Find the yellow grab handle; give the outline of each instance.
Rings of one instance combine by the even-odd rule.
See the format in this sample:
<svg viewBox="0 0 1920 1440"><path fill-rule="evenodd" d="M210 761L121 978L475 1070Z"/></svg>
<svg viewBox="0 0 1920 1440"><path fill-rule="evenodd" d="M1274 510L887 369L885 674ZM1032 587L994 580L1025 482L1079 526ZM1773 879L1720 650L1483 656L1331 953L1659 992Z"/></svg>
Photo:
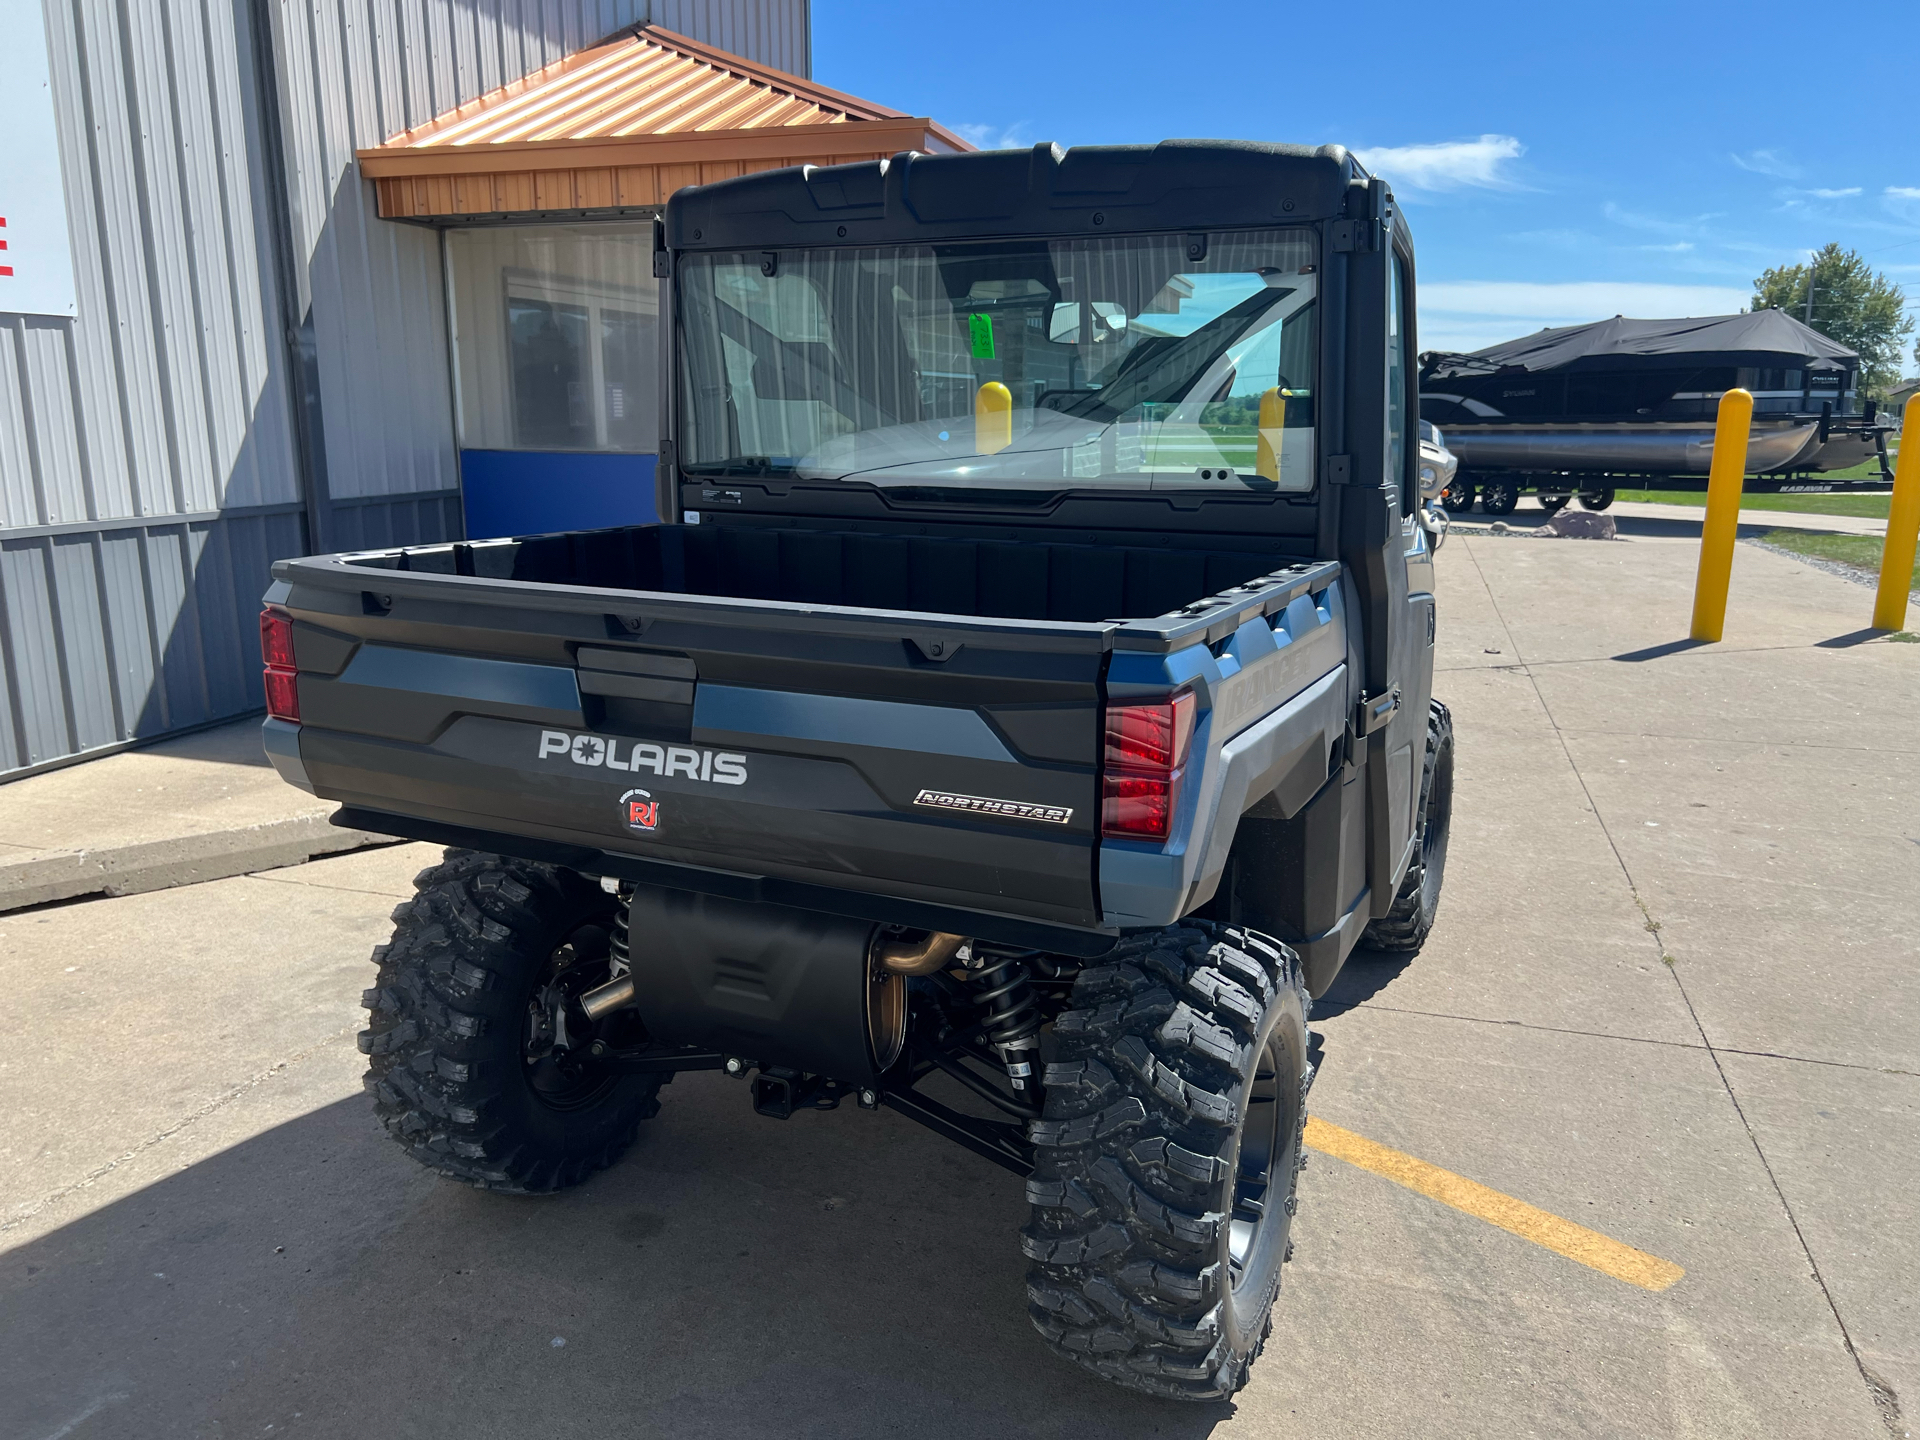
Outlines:
<svg viewBox="0 0 1920 1440"><path fill-rule="evenodd" d="M1274 386L1263 393L1259 404L1255 470L1258 475L1277 483L1280 478L1280 465L1287 396L1292 392Z"/></svg>
<svg viewBox="0 0 1920 1440"><path fill-rule="evenodd" d="M1722 639L1754 399L1748 391L1738 388L1725 391L1720 400L1712 453L1690 638L1716 643Z"/></svg>
<svg viewBox="0 0 1920 1440"><path fill-rule="evenodd" d="M988 381L978 388L975 405L976 434L975 451L983 455L997 453L1010 445L1012 437L1012 397L1009 388L998 381Z"/></svg>
<svg viewBox="0 0 1920 1440"><path fill-rule="evenodd" d="M1903 427L1872 624L1874 628L1894 631L1903 630L1916 555L1916 543L1920 538L1920 393L1909 398L1904 410Z"/></svg>

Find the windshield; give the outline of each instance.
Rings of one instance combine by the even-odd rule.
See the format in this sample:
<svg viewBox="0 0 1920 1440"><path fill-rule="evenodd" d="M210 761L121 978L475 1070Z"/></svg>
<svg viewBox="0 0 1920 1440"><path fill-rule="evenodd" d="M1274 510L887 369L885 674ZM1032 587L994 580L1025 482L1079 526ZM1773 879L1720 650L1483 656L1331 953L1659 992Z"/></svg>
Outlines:
<svg viewBox="0 0 1920 1440"><path fill-rule="evenodd" d="M1306 231L688 255L680 267L680 320L684 362L682 466L691 477L761 476L959 489L1225 489L1298 493L1312 489L1315 265Z"/></svg>

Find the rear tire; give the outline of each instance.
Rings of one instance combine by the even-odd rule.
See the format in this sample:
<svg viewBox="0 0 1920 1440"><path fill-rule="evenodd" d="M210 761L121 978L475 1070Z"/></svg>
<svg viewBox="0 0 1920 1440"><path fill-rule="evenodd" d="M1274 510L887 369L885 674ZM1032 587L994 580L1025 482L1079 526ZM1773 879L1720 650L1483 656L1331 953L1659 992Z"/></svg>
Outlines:
<svg viewBox="0 0 1920 1440"><path fill-rule="evenodd" d="M1584 509L1591 511L1604 511L1614 503L1616 492L1611 488L1579 492L1578 501Z"/></svg>
<svg viewBox="0 0 1920 1440"><path fill-rule="evenodd" d="M1544 494L1537 497L1542 510L1551 515L1558 513L1568 502L1570 497L1566 495L1550 495Z"/></svg>
<svg viewBox="0 0 1920 1440"><path fill-rule="evenodd" d="M1475 497L1475 486L1471 483L1457 478L1444 489L1440 498L1443 507L1451 514L1465 514L1471 511Z"/></svg>
<svg viewBox="0 0 1920 1440"><path fill-rule="evenodd" d="M1420 795L1420 847L1387 914L1372 921L1363 933L1361 945L1376 950L1400 953L1419 952L1432 929L1439 904L1449 837L1453 780L1453 732L1449 709L1436 699L1430 702L1427 739Z"/></svg>
<svg viewBox="0 0 1920 1440"><path fill-rule="evenodd" d="M1103 1378L1159 1397L1214 1400L1239 1390L1267 1335L1290 1239L1311 1066L1306 1024L1310 1006L1295 953L1265 936L1200 921L1127 937L1103 964L1083 970L1048 1039L1045 1116L1031 1126L1036 1168L1027 1186L1032 1218L1024 1234L1031 1319L1054 1350Z"/></svg>
<svg viewBox="0 0 1920 1440"><path fill-rule="evenodd" d="M587 1047L597 1035L620 1045L637 1043L635 1012L616 1012L594 1028L576 1005L579 993L610 978L610 938L617 917L616 900L587 878L559 867L475 852L448 850L444 863L420 872L416 898L396 908L393 941L374 950L379 982L362 997L372 1021L358 1039L370 1062L365 1084L390 1135L420 1162L452 1178L493 1190L537 1194L571 1186L618 1159L634 1140L639 1123L657 1112L662 1075L596 1073Z"/></svg>
<svg viewBox="0 0 1920 1440"><path fill-rule="evenodd" d="M1504 481L1490 481L1482 484L1479 495L1484 513L1503 516L1513 513L1517 505L1519 492L1515 484Z"/></svg>

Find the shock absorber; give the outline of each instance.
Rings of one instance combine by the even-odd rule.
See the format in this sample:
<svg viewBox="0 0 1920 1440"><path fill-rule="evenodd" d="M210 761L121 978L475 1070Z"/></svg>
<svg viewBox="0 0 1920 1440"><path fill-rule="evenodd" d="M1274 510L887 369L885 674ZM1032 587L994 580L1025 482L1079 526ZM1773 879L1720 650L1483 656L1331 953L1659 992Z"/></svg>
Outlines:
<svg viewBox="0 0 1920 1440"><path fill-rule="evenodd" d="M635 988L631 974L629 944L629 908L634 895L631 884L614 882L610 877L602 880L602 888L617 899L609 934L609 979L580 995L580 1003L590 1021L597 1022L614 1011L634 1004Z"/></svg>
<svg viewBox="0 0 1920 1440"><path fill-rule="evenodd" d="M609 974L611 979L617 980L628 975L630 971L629 933L630 909L634 891L632 884L625 882L614 882L610 879L602 882L603 888L616 898L616 906L609 938L610 954Z"/></svg>
<svg viewBox="0 0 1920 1440"><path fill-rule="evenodd" d="M986 1040L999 1055L1014 1090L1024 1096L1029 1092L1033 1069L1029 1055L1038 1048L1041 1014L1032 989L1030 961L1038 952L973 941L967 958L977 989L974 997L984 1011L983 1026Z"/></svg>

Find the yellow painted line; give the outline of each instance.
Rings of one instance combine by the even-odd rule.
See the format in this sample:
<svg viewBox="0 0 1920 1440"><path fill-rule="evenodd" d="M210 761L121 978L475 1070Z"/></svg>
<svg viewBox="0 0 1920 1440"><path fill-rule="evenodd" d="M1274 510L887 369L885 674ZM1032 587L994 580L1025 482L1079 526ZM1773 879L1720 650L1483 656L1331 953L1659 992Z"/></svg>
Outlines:
<svg viewBox="0 0 1920 1440"><path fill-rule="evenodd" d="M1655 1292L1666 1290L1685 1274L1681 1267L1446 1170L1309 1115L1304 1138L1309 1147L1345 1161L1624 1282Z"/></svg>

